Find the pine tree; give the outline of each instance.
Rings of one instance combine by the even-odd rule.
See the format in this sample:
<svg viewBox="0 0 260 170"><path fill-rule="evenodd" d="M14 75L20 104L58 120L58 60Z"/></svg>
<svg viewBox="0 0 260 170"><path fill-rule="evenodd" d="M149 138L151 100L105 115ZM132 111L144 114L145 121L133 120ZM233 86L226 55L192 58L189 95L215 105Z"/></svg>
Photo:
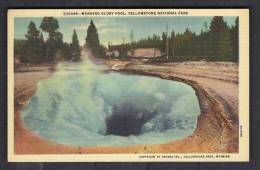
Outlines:
<svg viewBox="0 0 260 170"><path fill-rule="evenodd" d="M71 61L73 57L71 48L71 44L65 42L63 45L63 48L62 49L58 51L59 57L60 55L60 59L58 60L67 61Z"/></svg>
<svg viewBox="0 0 260 170"><path fill-rule="evenodd" d="M43 62L42 57L42 50L41 43L39 35L40 32L36 27L35 23L31 21L28 27L28 30L26 35L25 36L27 39L25 43L24 49L24 53L22 56L22 60L23 62L27 62L35 64L39 64L39 63Z"/></svg>
<svg viewBox="0 0 260 170"><path fill-rule="evenodd" d="M43 31L48 33L49 35L49 36L45 44L46 44L45 49L46 47L46 59L48 62L52 62L56 60L56 56L57 52L63 48L63 35L58 31L59 27L58 20L52 17L44 17L41 23L40 27Z"/></svg>
<svg viewBox="0 0 260 170"><path fill-rule="evenodd" d="M26 41L27 40L19 39L14 39L14 56L18 55L21 56L24 52L25 51L24 48ZM22 60L22 58L19 59Z"/></svg>
<svg viewBox="0 0 260 170"><path fill-rule="evenodd" d="M167 40L167 36L165 32L163 32L162 35L161 48L161 53L164 53L165 55L166 51L166 46Z"/></svg>
<svg viewBox="0 0 260 170"><path fill-rule="evenodd" d="M223 61L230 61L232 57L232 44L230 32L228 28L226 30L222 30L224 31L219 35L218 48L219 51L218 52L219 57L218 60Z"/></svg>
<svg viewBox="0 0 260 170"><path fill-rule="evenodd" d="M201 31L200 35L199 36L200 42L197 42L199 45L198 51L199 50L198 54L202 57L204 58L202 59L211 59L211 57L210 57L212 53L211 49L210 40L210 36L209 31Z"/></svg>
<svg viewBox="0 0 260 170"><path fill-rule="evenodd" d="M210 48L212 52L211 54L212 60L225 60L230 57L230 48L232 52L232 46L230 34L228 32L229 29L227 25L222 16L214 16L211 22L210 29Z"/></svg>
<svg viewBox="0 0 260 170"><path fill-rule="evenodd" d="M45 62L47 60L43 57L45 57L45 45L44 38L42 33L41 31L39 39L40 43L41 54L42 62Z"/></svg>
<svg viewBox="0 0 260 170"><path fill-rule="evenodd" d="M28 27L28 30L26 35L24 36L28 39L38 39L39 38L39 34L40 32L36 27L35 23L31 21Z"/></svg>
<svg viewBox="0 0 260 170"><path fill-rule="evenodd" d="M169 39L164 31L161 36L159 35L148 36L147 38L143 38L137 41L131 43L127 46L131 49L136 48L157 48L161 50L162 57L166 55L166 42L168 42L168 51L169 61L201 60L204 59L214 61L233 61L237 62L238 60L238 17L236 20L235 25L230 28L225 21L223 17L213 17L211 21L209 26L205 22L200 33L196 34L187 28L184 33L179 33L175 34L173 31ZM125 54L124 50L120 49L121 45L126 45L124 44L113 47L121 51L122 56L126 55Z"/></svg>
<svg viewBox="0 0 260 170"><path fill-rule="evenodd" d="M185 56L193 56L193 52L192 49L193 51L192 43L193 37L193 33L189 30L191 29L187 28L184 33L183 37L184 43L185 48L182 50L184 50L183 52Z"/></svg>
<svg viewBox="0 0 260 170"><path fill-rule="evenodd" d="M174 60L174 57L175 53L174 55L175 50L175 46L174 48L175 42L175 33L176 32L172 31L171 36L169 40L169 60L172 61Z"/></svg>
<svg viewBox="0 0 260 170"><path fill-rule="evenodd" d="M231 33L231 37L233 50L232 53L232 59L230 60L237 62L238 62L239 54L239 21L238 16L235 21L235 26L232 27L230 31Z"/></svg>
<svg viewBox="0 0 260 170"><path fill-rule="evenodd" d="M42 20L40 27L42 30L50 34L52 34L59 29L58 20L53 17L44 17ZM49 35L49 37L52 37L52 35Z"/></svg>
<svg viewBox="0 0 260 170"><path fill-rule="evenodd" d="M73 31L72 40L71 49L73 60L74 61L80 61L80 49L78 37L76 32L75 30Z"/></svg>
<svg viewBox="0 0 260 170"><path fill-rule="evenodd" d="M87 31L86 44L86 46L90 48L91 49L93 54L97 57L101 57L104 56L103 52L102 52L100 44L99 39L98 33L95 25L92 19L91 18L90 24Z"/></svg>

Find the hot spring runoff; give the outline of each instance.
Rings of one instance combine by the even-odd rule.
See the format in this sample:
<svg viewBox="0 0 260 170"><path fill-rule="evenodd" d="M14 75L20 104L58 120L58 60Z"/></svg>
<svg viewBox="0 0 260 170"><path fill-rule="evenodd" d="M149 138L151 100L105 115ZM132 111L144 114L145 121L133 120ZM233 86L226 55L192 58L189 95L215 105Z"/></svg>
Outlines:
<svg viewBox="0 0 260 170"><path fill-rule="evenodd" d="M174 140L180 139L192 134L196 127L198 114L201 112L195 92L189 85L180 82L153 77L134 75L127 75L114 72L106 73L102 73L102 67L94 65L88 60L79 63L65 63L59 64L56 72L49 78L38 82L36 92L27 106L22 111L23 120L26 126L42 137L63 144L81 146L121 146L139 144L144 144L165 143Z"/></svg>

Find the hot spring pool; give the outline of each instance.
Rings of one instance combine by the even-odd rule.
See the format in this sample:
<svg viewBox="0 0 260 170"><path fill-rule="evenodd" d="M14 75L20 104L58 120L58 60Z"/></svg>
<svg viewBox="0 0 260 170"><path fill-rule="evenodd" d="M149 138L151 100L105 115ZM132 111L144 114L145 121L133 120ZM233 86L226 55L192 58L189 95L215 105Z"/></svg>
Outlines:
<svg viewBox="0 0 260 170"><path fill-rule="evenodd" d="M22 117L25 125L36 133L45 138L62 144L82 146L120 146L138 144L144 144L165 143L169 141L180 139L192 134L196 127L197 122L197 118L200 113L200 107L194 90L188 85L184 83L152 77L135 75L126 75L114 72L110 73L101 73L87 62L84 63L71 65L61 64L56 72L49 78L38 82L36 92L27 106L22 111Z"/></svg>

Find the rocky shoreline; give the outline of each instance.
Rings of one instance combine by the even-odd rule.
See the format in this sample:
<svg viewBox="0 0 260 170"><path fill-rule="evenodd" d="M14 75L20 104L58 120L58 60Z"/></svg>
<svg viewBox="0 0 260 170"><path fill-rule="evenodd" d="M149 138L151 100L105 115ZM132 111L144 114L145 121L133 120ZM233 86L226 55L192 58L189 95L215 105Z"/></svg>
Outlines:
<svg viewBox="0 0 260 170"><path fill-rule="evenodd" d="M186 66L180 65L150 65L138 64L120 63L117 71L127 74L137 74L160 77L160 78L180 81L191 85L195 90L198 97L201 109L201 113L198 119L197 127L193 134L183 139L163 144L145 145L139 145L123 147L91 147L69 146L60 144L44 139L25 127L21 119L21 110L28 101L33 95L36 90L37 81L48 77L52 74L48 72L38 72L37 78L30 76L30 73L19 73L21 76L15 75L15 85L17 90L15 91L15 103L19 101L15 108L15 154L73 154L96 153L233 153L238 152L238 91L236 92L238 85L238 76L237 67L225 66L219 69L219 74L210 66L202 73L203 69L197 69L201 72L196 72L196 66L191 67L188 62ZM30 78L35 80L30 82L23 79L25 74ZM25 85L28 89L24 91L19 90L21 85ZM199 73L201 77L196 76ZM115 64L113 62L112 69ZM18 92L20 95L16 95Z"/></svg>

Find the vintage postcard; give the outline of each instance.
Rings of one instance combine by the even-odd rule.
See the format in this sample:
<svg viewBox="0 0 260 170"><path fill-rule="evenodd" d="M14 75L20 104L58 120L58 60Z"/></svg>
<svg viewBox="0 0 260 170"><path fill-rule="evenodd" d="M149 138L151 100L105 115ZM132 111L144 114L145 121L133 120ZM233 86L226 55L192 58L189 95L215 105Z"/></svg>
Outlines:
<svg viewBox="0 0 260 170"><path fill-rule="evenodd" d="M216 162L249 161L249 9L27 9L10 9L8 13L8 160L14 162L115 162Z"/></svg>

